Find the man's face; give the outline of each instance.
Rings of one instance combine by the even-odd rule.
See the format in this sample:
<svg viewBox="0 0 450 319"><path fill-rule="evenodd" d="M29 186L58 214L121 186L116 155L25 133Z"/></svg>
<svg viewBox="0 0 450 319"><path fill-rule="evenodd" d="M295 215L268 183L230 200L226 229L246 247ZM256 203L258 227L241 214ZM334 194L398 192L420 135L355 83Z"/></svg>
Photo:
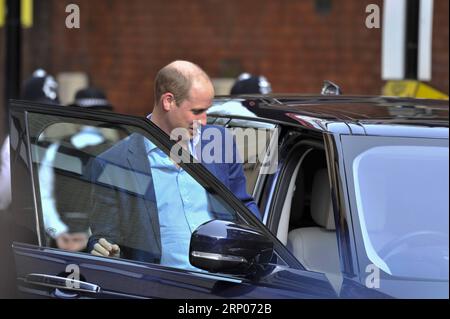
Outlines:
<svg viewBox="0 0 450 319"><path fill-rule="evenodd" d="M190 91L189 97L179 104L174 106L169 113L171 129L182 128L188 130L190 138L192 138L196 129L196 124L206 124L206 112L212 103L214 95L214 90L210 82L194 82Z"/></svg>

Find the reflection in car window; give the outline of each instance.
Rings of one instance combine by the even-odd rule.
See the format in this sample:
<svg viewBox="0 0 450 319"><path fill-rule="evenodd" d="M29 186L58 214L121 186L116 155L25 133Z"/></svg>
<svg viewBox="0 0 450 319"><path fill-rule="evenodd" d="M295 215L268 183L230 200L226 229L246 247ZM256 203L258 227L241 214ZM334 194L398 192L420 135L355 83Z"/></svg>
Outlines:
<svg viewBox="0 0 450 319"><path fill-rule="evenodd" d="M364 151L354 158L352 164L352 174L354 179L356 204L365 248L371 262L388 274L407 277L441 279L448 279L448 243L449 237L448 212L449 208L448 193L449 184L448 179L448 146L400 145L376 146Z"/></svg>
<svg viewBox="0 0 450 319"><path fill-rule="evenodd" d="M115 127L101 128L109 131L107 135L101 134L98 128L106 125L91 121L78 127L75 134L67 135L62 129L59 134L55 132L55 127L63 128L65 123L58 117L31 114L31 120L48 121L53 124L47 127L52 133L49 139L47 130L36 132L31 140L36 142L32 146L32 158L36 168L34 172L40 195L39 199L47 246L69 250L91 253L95 244L102 238L120 247L120 253L110 256L165 265L184 269L199 270L189 264L188 253L191 233L201 224L212 219L238 221L237 213L215 194L205 188L183 169L175 164L170 158L149 139L132 127ZM87 234L88 242L80 235ZM82 137L74 138L78 133Z"/></svg>
<svg viewBox="0 0 450 319"><path fill-rule="evenodd" d="M43 221L48 245L72 251L85 251L90 233L88 210L88 201L79 199L88 198L90 193L90 183L86 177L86 167L91 159L110 147L121 138L121 131L91 126L84 126L67 123L56 123L47 127L39 136L38 141L34 146L33 159L39 164L38 173L38 180L41 197L41 205L43 213ZM64 130L64 124L66 124L70 130Z"/></svg>

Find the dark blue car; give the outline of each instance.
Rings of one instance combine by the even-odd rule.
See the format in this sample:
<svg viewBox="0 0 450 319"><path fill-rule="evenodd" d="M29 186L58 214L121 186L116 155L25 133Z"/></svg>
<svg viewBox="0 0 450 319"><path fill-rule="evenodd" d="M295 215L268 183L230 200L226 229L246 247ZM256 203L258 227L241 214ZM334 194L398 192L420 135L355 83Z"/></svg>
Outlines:
<svg viewBox="0 0 450 319"><path fill-rule="evenodd" d="M242 96L217 98L209 111L208 123L224 126L234 133L247 179L247 190L254 197L263 216L261 221L204 167L193 159L179 164L207 193L210 206L219 217L193 229L189 249L190 269L120 258L120 254L109 257L94 256L86 248L85 239L91 235L89 223L94 205L92 196L113 188L115 196L146 199L146 191L156 182L138 170L131 171L112 164L94 179L88 171L92 161L116 144L134 134L139 134L169 155L175 143L147 119L88 110L81 112L78 108L48 106L17 101L12 103L10 121L12 186L13 202L10 215L1 223L8 236L3 242L14 243L2 252L8 262L8 276L17 279L10 283L10 296L66 298L448 298L448 101L361 97ZM145 250L131 232L143 224L132 219L121 221L121 247ZM105 222L118 217L104 208ZM128 178L137 178L143 187L133 187ZM58 235L65 233L80 235L61 239ZM113 173L124 177L113 181L108 176ZM71 225L78 225L78 230L67 232ZM77 141L72 137L83 134Z"/></svg>

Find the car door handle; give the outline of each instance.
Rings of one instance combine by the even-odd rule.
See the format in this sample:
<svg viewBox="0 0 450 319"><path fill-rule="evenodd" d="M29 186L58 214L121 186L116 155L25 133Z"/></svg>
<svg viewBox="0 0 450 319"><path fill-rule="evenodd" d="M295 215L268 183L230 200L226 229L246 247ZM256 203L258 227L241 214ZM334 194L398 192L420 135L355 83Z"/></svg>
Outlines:
<svg viewBox="0 0 450 319"><path fill-rule="evenodd" d="M67 290L79 292L90 293L100 293L101 287L95 284L63 277L56 276L44 274L39 274L33 273L26 276L26 282L35 285Z"/></svg>

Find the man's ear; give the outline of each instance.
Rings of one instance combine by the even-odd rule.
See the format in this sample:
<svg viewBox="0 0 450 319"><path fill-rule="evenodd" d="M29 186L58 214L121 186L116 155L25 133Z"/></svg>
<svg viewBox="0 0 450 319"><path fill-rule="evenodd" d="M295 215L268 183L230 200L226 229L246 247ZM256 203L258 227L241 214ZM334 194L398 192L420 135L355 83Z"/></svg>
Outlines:
<svg viewBox="0 0 450 319"><path fill-rule="evenodd" d="M174 102L175 102L174 96L172 93L168 92L166 93L164 93L161 97L161 101L163 110L167 112L170 111L175 104Z"/></svg>

